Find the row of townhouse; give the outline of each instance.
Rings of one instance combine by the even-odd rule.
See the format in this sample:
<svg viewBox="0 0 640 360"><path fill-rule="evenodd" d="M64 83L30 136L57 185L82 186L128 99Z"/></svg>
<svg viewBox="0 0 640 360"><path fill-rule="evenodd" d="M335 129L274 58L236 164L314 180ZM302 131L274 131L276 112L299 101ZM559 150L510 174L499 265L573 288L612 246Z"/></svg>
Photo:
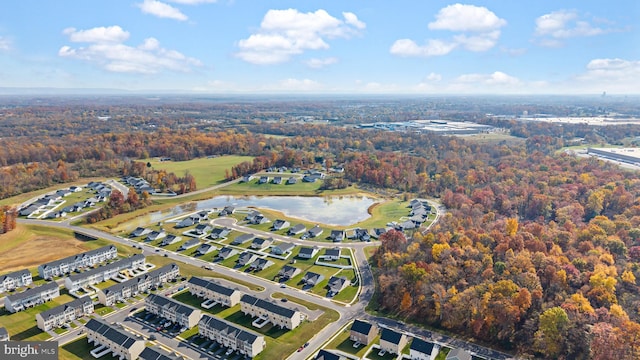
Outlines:
<svg viewBox="0 0 640 360"><path fill-rule="evenodd" d="M241 291L224 286L216 282L202 278L193 276L188 280L188 285L190 293L199 297L215 301L225 306L230 307L234 306L239 303L243 294Z"/></svg>
<svg viewBox="0 0 640 360"><path fill-rule="evenodd" d="M151 294L145 299L145 307L147 311L163 318L179 324L184 327L191 328L197 325L202 315L200 310L184 304L170 298L161 295Z"/></svg>
<svg viewBox="0 0 640 360"><path fill-rule="evenodd" d="M23 269L15 272L10 273L0 276L0 293L16 289L17 288L30 285L32 282L32 276L31 272L27 269Z"/></svg>
<svg viewBox="0 0 640 360"><path fill-rule="evenodd" d="M223 346L239 352L247 357L252 358L259 354L265 348L266 344L264 337L253 332L244 329L234 324L209 315L203 315L199 323L199 335L214 341Z"/></svg>
<svg viewBox="0 0 640 360"><path fill-rule="evenodd" d="M88 342L97 345L103 345L112 351L113 356L129 360L138 359L140 354L145 350L145 342L140 338L116 326L111 325L100 319L90 319L85 326L85 331L87 335Z"/></svg>
<svg viewBox="0 0 640 360"><path fill-rule="evenodd" d="M39 276L44 279L49 280L57 276L61 276L83 268L95 265L110 259L115 259L117 256L117 248L113 245L108 245L97 249L75 255L62 259L43 264L38 267Z"/></svg>
<svg viewBox="0 0 640 360"><path fill-rule="evenodd" d="M141 254L135 254L130 257L119 260L109 264L88 270L79 274L75 274L65 278L65 287L70 291L75 291L81 288L99 283L110 279L118 275L120 271L125 270L143 269L146 264L145 256Z"/></svg>
<svg viewBox="0 0 640 360"><path fill-rule="evenodd" d="M141 360L184 360L184 357L181 356L174 352L169 352L163 349L158 346L154 346L150 347L147 347L140 353L139 358Z"/></svg>
<svg viewBox="0 0 640 360"><path fill-rule="evenodd" d="M259 317L267 319L274 325L291 330L299 326L302 321L303 316L299 311L284 307L274 303L246 294L241 297L240 303L241 305L241 310L245 315L247 314L253 317Z"/></svg>
<svg viewBox="0 0 640 360"><path fill-rule="evenodd" d="M49 282L40 286L28 289L23 292L6 296L4 302L6 310L13 313L21 311L27 308L41 304L60 296L60 291L57 283L53 282Z"/></svg>
<svg viewBox="0 0 640 360"><path fill-rule="evenodd" d="M88 296L84 296L62 305L49 309L38 314L36 314L36 318L37 326L43 331L47 331L57 327L59 327L74 320L93 313L94 311L94 305L92 299Z"/></svg>
<svg viewBox="0 0 640 360"><path fill-rule="evenodd" d="M118 301L123 301L145 291L174 279L180 276L179 267L175 262L162 267L120 283L101 290L97 294L99 303L109 307Z"/></svg>

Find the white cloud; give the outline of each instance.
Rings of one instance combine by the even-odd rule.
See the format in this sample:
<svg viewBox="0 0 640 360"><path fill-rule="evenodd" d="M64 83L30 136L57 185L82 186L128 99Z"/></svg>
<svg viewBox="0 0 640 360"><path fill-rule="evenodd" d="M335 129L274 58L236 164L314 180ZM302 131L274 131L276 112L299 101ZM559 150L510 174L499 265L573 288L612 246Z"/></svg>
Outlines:
<svg viewBox="0 0 640 360"><path fill-rule="evenodd" d="M497 71L491 74L465 74L461 75L454 80L454 82L459 83L471 83L489 85L516 85L520 83L520 80L503 72Z"/></svg>
<svg viewBox="0 0 640 360"><path fill-rule="evenodd" d="M316 69L322 68L336 63L338 62L338 59L334 57L331 57L327 58L322 58L324 59L315 58L309 59L304 62L307 66L311 68Z"/></svg>
<svg viewBox="0 0 640 360"><path fill-rule="evenodd" d="M451 42L448 43L441 40L436 40L432 39L428 40L426 44L421 46L417 44L411 39L400 39L395 41L390 50L390 54L407 57L412 56L423 57L440 56L448 54L458 46L458 44Z"/></svg>
<svg viewBox="0 0 640 360"><path fill-rule="evenodd" d="M119 26L102 27L97 27L86 30L78 30L71 27L63 30L63 34L68 35L71 42L77 42L114 43L119 43L125 41L129 38L130 34Z"/></svg>
<svg viewBox="0 0 640 360"><path fill-rule="evenodd" d="M540 16L535 21L536 25L535 34L539 39L535 42L542 46L553 47L558 47L564 45L562 40L575 37L584 37L601 35L615 30L612 29L605 29L591 25L588 21L582 20L579 15L575 10L559 10ZM598 19L597 22L603 22Z"/></svg>
<svg viewBox="0 0 640 360"><path fill-rule="evenodd" d="M184 14L177 8L165 3L155 0L144 0L143 3L138 3L137 6L141 9L143 13L149 14L161 18L167 18L181 21L185 21L189 18Z"/></svg>
<svg viewBox="0 0 640 360"><path fill-rule="evenodd" d="M402 39L396 40L389 50L391 54L402 56L428 57L445 55L457 48L461 48L475 52L487 51L495 46L500 36L500 28L506 25L506 20L500 18L487 8L470 5L454 4L441 9L436 16L436 20L428 24L428 28L432 30L444 30L458 33L450 40L434 39L428 39L424 45L419 45L411 39Z"/></svg>
<svg viewBox="0 0 640 360"><path fill-rule="evenodd" d="M240 51L235 55L245 61L256 64L274 64L288 61L292 57L303 53L307 50L320 50L329 48L327 40L335 38L348 38L359 33L366 25L357 19L356 15L351 13L343 13L344 20L337 19L321 9L314 12L302 13L295 9L270 10L265 14L259 30L245 39L240 40L237 45Z"/></svg>
<svg viewBox="0 0 640 360"><path fill-rule="evenodd" d="M581 83L581 87L592 89L596 92L605 91L633 94L638 94L638 89L637 84L640 83L640 60L627 60L616 58L612 59L606 58L601 59L594 59L589 62L586 67L586 72L577 76L577 80Z"/></svg>
<svg viewBox="0 0 640 360"><path fill-rule="evenodd" d="M161 47L159 41L154 38L146 38L142 44L135 47L124 44L124 41L128 39L129 33L123 30L119 26L105 27L83 30L78 30L71 28L66 29L62 32L69 36L70 40L76 42L87 42L91 44L86 47L73 48L69 46L64 46L59 49L58 56L77 59L93 63L111 72L154 74L166 70L184 72L190 71L192 67L202 65L199 60L187 57L179 52Z"/></svg>
<svg viewBox="0 0 640 360"><path fill-rule="evenodd" d="M491 11L484 7L480 7L472 5L465 5L457 3L441 9L436 16L436 21L432 22L428 24L429 29L436 30L446 30L460 32L488 32L498 29L507 24L506 20L499 18Z"/></svg>
<svg viewBox="0 0 640 360"><path fill-rule="evenodd" d="M196 5L206 3L214 3L218 1L216 0L168 0L169 2L181 4L190 5Z"/></svg>
<svg viewBox="0 0 640 360"><path fill-rule="evenodd" d="M441 75L433 72L431 72L426 78L425 80L428 82L437 82L441 81L442 77Z"/></svg>
<svg viewBox="0 0 640 360"><path fill-rule="evenodd" d="M5 37L1 36L0 37L0 51L6 51L10 50L11 46L11 41Z"/></svg>
<svg viewBox="0 0 640 360"><path fill-rule="evenodd" d="M321 89L322 85L318 82L313 80L307 79L302 79L302 80L291 78L280 81L277 88L278 90L287 91L312 91Z"/></svg>

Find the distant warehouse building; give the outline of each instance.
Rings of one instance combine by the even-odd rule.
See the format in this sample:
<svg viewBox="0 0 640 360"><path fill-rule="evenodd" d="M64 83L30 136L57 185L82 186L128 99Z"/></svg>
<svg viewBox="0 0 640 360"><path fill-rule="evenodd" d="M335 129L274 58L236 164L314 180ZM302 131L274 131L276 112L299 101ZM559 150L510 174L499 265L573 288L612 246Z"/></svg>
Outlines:
<svg viewBox="0 0 640 360"><path fill-rule="evenodd" d="M588 148L587 153L591 155L595 155L603 158L608 159L634 164L640 164L640 149L636 148Z"/></svg>

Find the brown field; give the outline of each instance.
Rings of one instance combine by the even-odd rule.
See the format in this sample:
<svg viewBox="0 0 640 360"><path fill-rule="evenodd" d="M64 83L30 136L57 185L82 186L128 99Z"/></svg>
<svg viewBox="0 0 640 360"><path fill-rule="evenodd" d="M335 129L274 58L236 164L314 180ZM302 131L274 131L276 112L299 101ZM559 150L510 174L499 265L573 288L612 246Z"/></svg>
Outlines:
<svg viewBox="0 0 640 360"><path fill-rule="evenodd" d="M62 230L33 226L18 225L16 229L6 234L0 235L0 273L38 266L43 263L51 261L82 252L86 251L92 248L86 242L75 239L71 233Z"/></svg>

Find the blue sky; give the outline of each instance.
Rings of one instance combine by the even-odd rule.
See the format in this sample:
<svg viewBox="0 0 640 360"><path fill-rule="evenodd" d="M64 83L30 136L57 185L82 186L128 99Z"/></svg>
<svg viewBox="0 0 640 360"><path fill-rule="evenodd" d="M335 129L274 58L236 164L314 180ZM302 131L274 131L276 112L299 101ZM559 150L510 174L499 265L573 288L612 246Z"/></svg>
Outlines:
<svg viewBox="0 0 640 360"><path fill-rule="evenodd" d="M143 91L191 91L203 93L451 94L600 94L640 94L640 0L613 0L518 1L508 0L457 2L433 0L326 0L322 1L248 0L5 0L0 6L0 87L104 88Z"/></svg>

